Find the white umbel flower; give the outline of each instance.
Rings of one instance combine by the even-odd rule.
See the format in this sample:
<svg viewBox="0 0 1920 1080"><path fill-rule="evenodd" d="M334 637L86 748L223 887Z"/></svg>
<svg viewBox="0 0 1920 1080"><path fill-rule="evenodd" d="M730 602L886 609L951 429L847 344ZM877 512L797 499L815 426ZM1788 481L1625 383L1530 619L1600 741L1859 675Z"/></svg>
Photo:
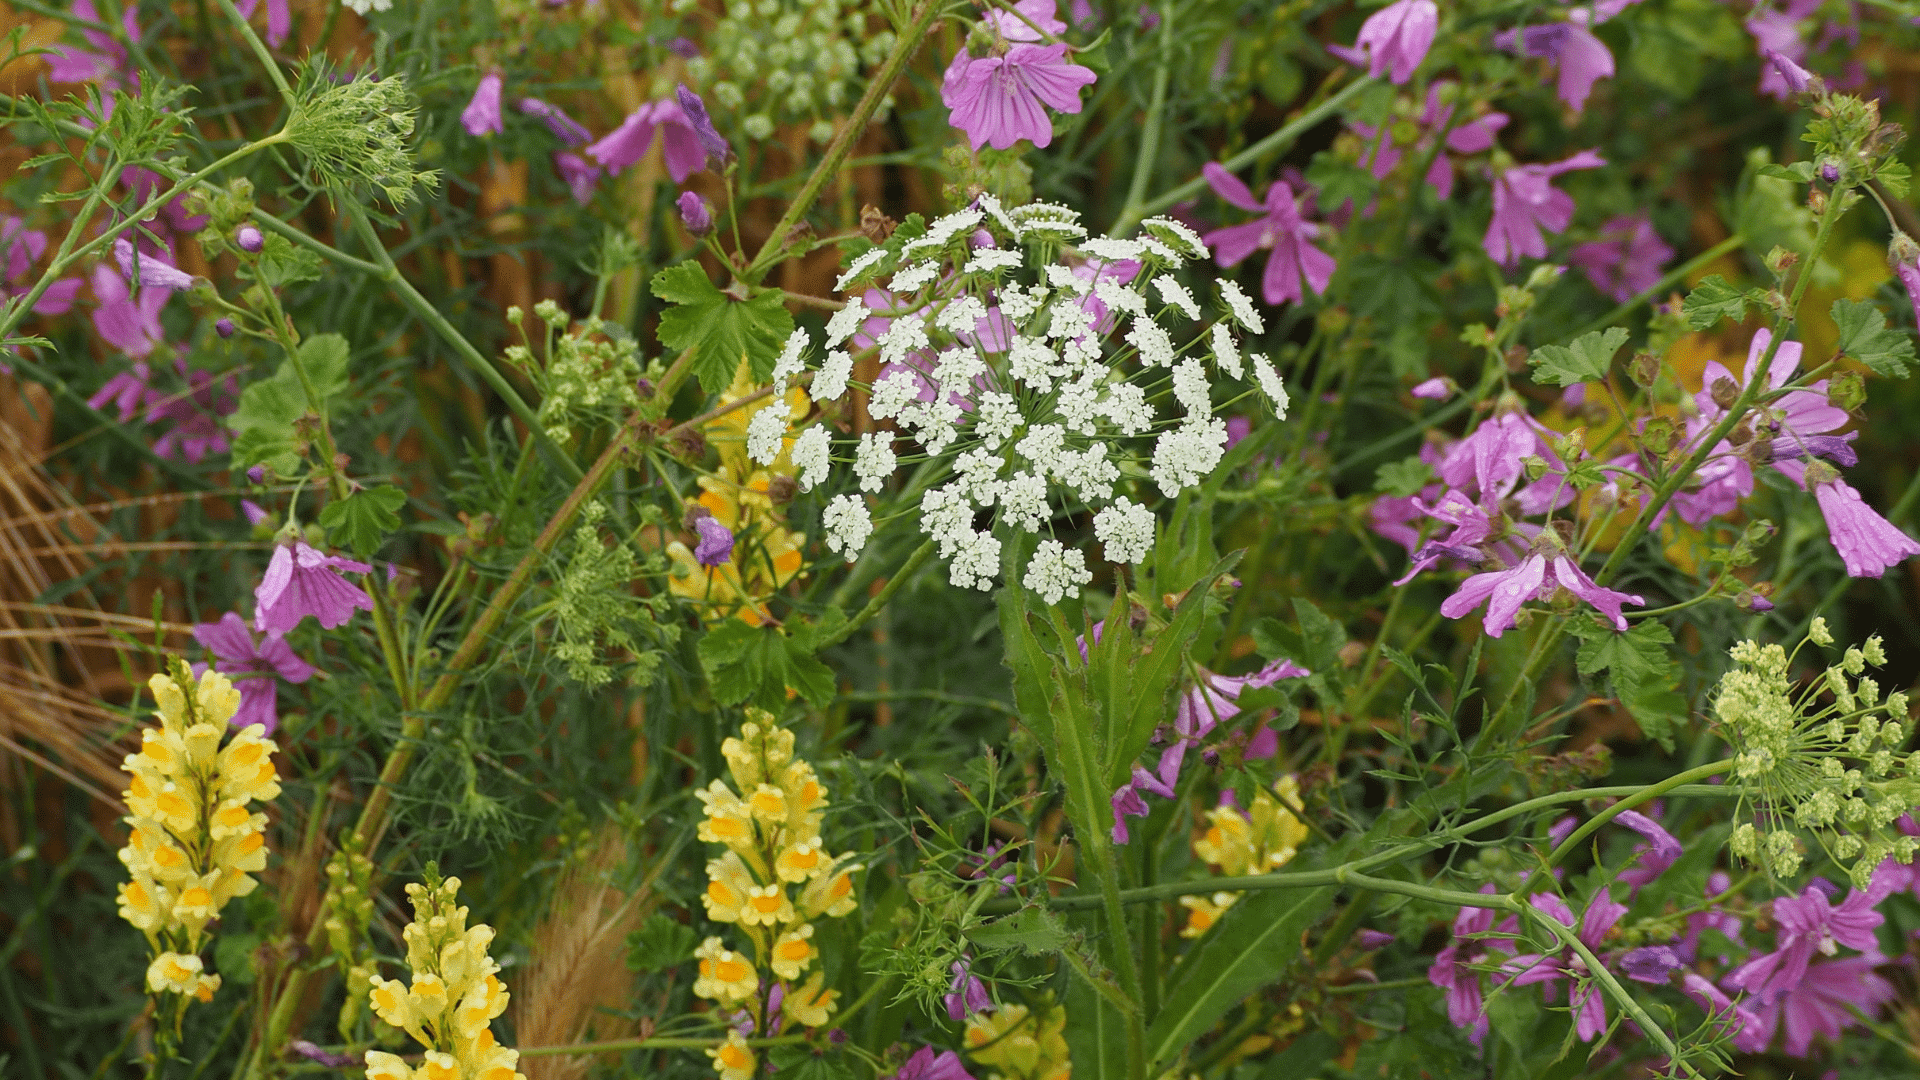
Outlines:
<svg viewBox="0 0 1920 1080"><path fill-rule="evenodd" d="M998 573L1001 550L1001 542L989 532L970 533L960 543L950 563L950 583L957 587L972 588L985 591L991 588L993 577Z"/></svg>
<svg viewBox="0 0 1920 1080"><path fill-rule="evenodd" d="M863 298L857 296L847 300L845 306L830 317L826 326L827 334L825 346L830 349L836 348L859 330L869 314Z"/></svg>
<svg viewBox="0 0 1920 1080"><path fill-rule="evenodd" d="M1162 432L1156 441L1150 474L1168 498L1177 497L1184 488L1197 485L1218 465L1225 452L1227 433L1225 422L1216 417L1204 422L1187 423Z"/></svg>
<svg viewBox="0 0 1920 1080"><path fill-rule="evenodd" d="M1153 425L1154 415L1143 388L1133 383L1114 383L1107 388L1107 395L1102 402L1102 410L1114 424L1121 436L1132 437L1147 431Z"/></svg>
<svg viewBox="0 0 1920 1080"><path fill-rule="evenodd" d="M949 302L936 317L935 324L938 328L959 337L975 332L979 320L987 316L988 311L983 301L973 295L963 295Z"/></svg>
<svg viewBox="0 0 1920 1080"><path fill-rule="evenodd" d="M774 397L779 398L786 394L789 380L798 375L804 370L803 353L810 341L805 328L796 328L790 335L773 369L771 376Z"/></svg>
<svg viewBox="0 0 1920 1080"><path fill-rule="evenodd" d="M897 365L890 370L873 384L868 413L876 420L885 420L900 416L907 406L918 401L921 390L921 376L917 371L905 365Z"/></svg>
<svg viewBox="0 0 1920 1080"><path fill-rule="evenodd" d="M837 280L835 286L835 291L844 292L849 284L863 277L883 260L888 257L888 252L882 248L874 248L854 260Z"/></svg>
<svg viewBox="0 0 1920 1080"><path fill-rule="evenodd" d="M1175 366L1172 381L1172 392L1177 402L1186 412L1188 421L1203 419L1211 414L1210 395L1210 384L1203 365L1198 359L1189 357Z"/></svg>
<svg viewBox="0 0 1920 1080"><path fill-rule="evenodd" d="M1153 279L1152 283L1166 304L1177 308L1190 319L1197 320L1201 318L1200 308L1189 290L1172 275L1162 274Z"/></svg>
<svg viewBox="0 0 1920 1080"><path fill-rule="evenodd" d="M1094 295L1111 310L1122 311L1136 316L1145 314L1147 301L1139 293L1111 277L1101 277L1095 283L1093 289Z"/></svg>
<svg viewBox="0 0 1920 1080"><path fill-rule="evenodd" d="M817 401L836 401L845 394L852 371L853 362L850 354L841 350L835 350L828 353L810 387L812 397Z"/></svg>
<svg viewBox="0 0 1920 1080"><path fill-rule="evenodd" d="M1224 322L1216 322L1211 329L1211 347L1216 365L1225 373L1236 379L1244 377L1244 369L1241 356L1230 330Z"/></svg>
<svg viewBox="0 0 1920 1080"><path fill-rule="evenodd" d="M1049 517L1046 479L1031 472L1022 471L1014 474L1001 485L1000 496L1003 520L1028 532L1037 532L1042 521Z"/></svg>
<svg viewBox="0 0 1920 1080"><path fill-rule="evenodd" d="M1094 516L1095 537L1102 543L1108 561L1116 563L1139 564L1144 562L1153 544L1155 529L1155 516L1145 507L1134 503L1123 495Z"/></svg>
<svg viewBox="0 0 1920 1080"><path fill-rule="evenodd" d="M841 494L830 501L823 514L822 524L830 550L843 554L847 562L854 562L863 550L873 531L871 516L864 502L855 495Z"/></svg>
<svg viewBox="0 0 1920 1080"><path fill-rule="evenodd" d="M876 492L880 490L896 468L897 458L891 446L892 437L890 433L867 432L862 435L855 453L854 470L859 479L862 491Z"/></svg>
<svg viewBox="0 0 1920 1080"><path fill-rule="evenodd" d="M1251 299L1236 282L1230 279L1221 279L1219 283L1223 298L1226 302L1234 319L1250 333L1264 333L1264 320Z"/></svg>
<svg viewBox="0 0 1920 1080"><path fill-rule="evenodd" d="M963 273L970 274L991 273L1020 266L1024 260L1020 251L991 248L976 249L963 269Z"/></svg>
<svg viewBox="0 0 1920 1080"><path fill-rule="evenodd" d="M782 399L776 399L753 414L747 425L746 446L749 458L760 465L772 465L780 455L787 424L788 404Z"/></svg>
<svg viewBox="0 0 1920 1080"><path fill-rule="evenodd" d="M1057 541L1049 539L1041 541L1028 565L1022 583L1028 590L1038 594L1048 604L1056 604L1065 597L1078 597L1081 586L1091 583L1092 573L1086 568L1084 554L1078 548L1067 548Z"/></svg>
<svg viewBox="0 0 1920 1080"><path fill-rule="evenodd" d="M1176 350L1167 332L1151 320L1137 320L1124 339L1138 350L1142 365L1150 367L1171 367L1175 360Z"/></svg>
<svg viewBox="0 0 1920 1080"><path fill-rule="evenodd" d="M830 466L831 440L826 428L818 424L806 429L796 439L791 452L791 461L799 473L796 477L800 491L809 491L827 478Z"/></svg>
<svg viewBox="0 0 1920 1080"><path fill-rule="evenodd" d="M982 394L979 401L974 428L975 435L990 449L997 449L1017 430L1022 420L1016 401L1008 394L997 391L989 391Z"/></svg>
<svg viewBox="0 0 1920 1080"><path fill-rule="evenodd" d="M897 295L903 296L917 291L934 280L939 275L940 265L937 260L927 260L915 264L895 274L889 285L889 289Z"/></svg>
<svg viewBox="0 0 1920 1080"><path fill-rule="evenodd" d="M1289 395L1278 372L1268 361L1264 355L1255 353L1248 355L1259 386L1270 402L1276 416L1280 419L1286 419L1290 400Z"/></svg>
<svg viewBox="0 0 1920 1080"><path fill-rule="evenodd" d="M922 316L916 311L896 317L879 338L879 357L882 364L901 363L916 351L927 347L930 343Z"/></svg>

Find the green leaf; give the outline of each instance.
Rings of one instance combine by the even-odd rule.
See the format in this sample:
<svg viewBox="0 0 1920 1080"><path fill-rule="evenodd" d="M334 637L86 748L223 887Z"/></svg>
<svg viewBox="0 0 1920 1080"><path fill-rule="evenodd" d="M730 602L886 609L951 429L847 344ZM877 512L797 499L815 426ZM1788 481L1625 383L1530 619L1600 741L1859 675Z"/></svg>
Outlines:
<svg viewBox="0 0 1920 1080"><path fill-rule="evenodd" d="M1629 333L1625 328L1615 327L1585 334L1567 346L1549 345L1534 350L1528 359L1535 369L1534 376L1536 381L1553 383L1562 387L1606 379L1612 358L1627 341Z"/></svg>
<svg viewBox="0 0 1920 1080"><path fill-rule="evenodd" d="M1747 301L1746 294L1732 286L1720 274L1706 276L1689 294L1683 303L1683 314L1690 328L1696 330L1710 329L1724 319L1743 320Z"/></svg>
<svg viewBox="0 0 1920 1080"><path fill-rule="evenodd" d="M1244 894L1183 959L1166 993L1163 1007L1147 1032L1148 1059L1155 1064L1168 1062L1212 1027L1246 996L1263 986L1281 980L1299 952L1303 933L1323 915L1335 895L1334 888L1261 890Z"/></svg>
<svg viewBox="0 0 1920 1080"><path fill-rule="evenodd" d="M1783 179L1803 184L1811 183L1816 168L1812 161L1798 161L1788 165L1769 163L1761 166L1757 173L1762 176Z"/></svg>
<svg viewBox="0 0 1920 1080"><path fill-rule="evenodd" d="M1063 1032L1076 1073L1092 1078L1107 1077L1125 1077L1127 1073L1126 1042L1126 1015L1097 991L1083 978L1068 979L1064 1004L1069 1021Z"/></svg>
<svg viewBox="0 0 1920 1080"><path fill-rule="evenodd" d="M716 702L725 706L737 705L750 699L765 707L778 708L784 704L788 688L820 707L832 700L836 688L832 671L814 656L809 639L804 641L773 626L751 627L737 619L726 619L711 629L699 642L696 649Z"/></svg>
<svg viewBox="0 0 1920 1080"><path fill-rule="evenodd" d="M1330 151L1323 151L1316 154L1310 162L1305 174L1307 183L1318 190L1318 206L1324 212L1330 212L1348 200L1352 200L1356 206L1366 205L1379 184L1368 170Z"/></svg>
<svg viewBox="0 0 1920 1080"><path fill-rule="evenodd" d="M1260 619L1251 629L1256 649L1263 658L1271 660L1283 657L1293 659L1317 674L1338 668L1338 653L1346 641L1345 628L1320 611L1311 601L1295 596L1292 603L1299 626L1297 630L1271 618Z"/></svg>
<svg viewBox="0 0 1920 1080"><path fill-rule="evenodd" d="M324 266L318 255L296 245L277 233L265 233L264 245L258 256L257 270L248 273L243 266L236 274L244 279L253 277L269 288L277 290L291 284L321 279Z"/></svg>
<svg viewBox="0 0 1920 1080"><path fill-rule="evenodd" d="M1576 655L1576 669L1585 676L1608 671L1615 696L1635 719L1643 733L1671 751L1675 726L1685 723L1690 714L1688 701L1676 688L1682 673L1672 651L1673 637L1664 625L1652 620L1639 621L1623 634L1588 620L1578 618L1568 625L1583 641Z"/></svg>
<svg viewBox="0 0 1920 1080"><path fill-rule="evenodd" d="M1903 162L1896 160L1889 160L1877 170L1875 177L1898 198L1904 198L1908 195L1911 179L1911 169Z"/></svg>
<svg viewBox="0 0 1920 1080"><path fill-rule="evenodd" d="M1875 305L1864 301L1841 299L1832 304L1831 314L1839 330L1837 350L1863 363L1882 376L1893 378L1906 378L1908 365L1916 361L1912 337L1904 331L1889 329L1884 316Z"/></svg>
<svg viewBox="0 0 1920 1080"><path fill-rule="evenodd" d="M1032 906L1011 915L982 923L964 932L967 939L983 952L990 953L1016 950L1028 955L1037 956L1059 952L1070 942L1071 936L1059 918L1044 907Z"/></svg>
<svg viewBox="0 0 1920 1080"><path fill-rule="evenodd" d="M627 950L626 964L629 970L638 972L667 970L691 959L697 936L692 928L663 913L654 913L640 928L629 933L626 940Z"/></svg>
<svg viewBox="0 0 1920 1080"><path fill-rule="evenodd" d="M407 501L406 493L398 487L384 485L359 491L342 500L329 503L320 514L319 523L328 530L329 539L337 546L349 547L364 559L377 550L386 535L399 528L402 522L397 512Z"/></svg>
<svg viewBox="0 0 1920 1080"><path fill-rule="evenodd" d="M1380 466L1376 472L1376 490L1387 495L1404 498L1416 494L1433 481L1435 475L1431 465L1416 456L1410 456L1404 459Z"/></svg>
<svg viewBox="0 0 1920 1080"><path fill-rule="evenodd" d="M347 340L337 332L312 336L302 341L298 347L298 353L301 363L321 400L328 402L348 389L350 382L348 371L350 352Z"/></svg>
<svg viewBox="0 0 1920 1080"><path fill-rule="evenodd" d="M717 289L697 262L686 261L660 271L651 281L653 294L675 305L662 314L658 329L659 340L669 348L694 351L690 369L707 394L726 390L743 360L749 364L755 380L764 381L771 376L773 364L794 326L778 291L767 291L742 303Z"/></svg>

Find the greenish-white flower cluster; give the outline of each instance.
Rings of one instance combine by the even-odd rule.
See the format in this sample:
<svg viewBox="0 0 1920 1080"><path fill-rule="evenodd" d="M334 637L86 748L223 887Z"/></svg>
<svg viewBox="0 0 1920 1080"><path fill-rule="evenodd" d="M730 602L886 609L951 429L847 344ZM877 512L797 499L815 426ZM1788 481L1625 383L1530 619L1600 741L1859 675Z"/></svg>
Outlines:
<svg viewBox="0 0 1920 1080"><path fill-rule="evenodd" d="M1713 707L1720 732L1735 750L1734 777L1760 790L1762 827L1749 822L1737 828L1730 841L1734 853L1782 878L1795 874L1803 863L1799 829L1812 835L1836 863L1846 866L1857 886L1866 889L1873 870L1890 857L1907 864L1920 846L1920 838L1897 834L1891 826L1920 803L1920 765L1902 748L1908 731L1908 698L1902 691L1885 695L1865 669L1886 663L1882 640L1874 635L1861 646L1846 648L1840 663L1828 667L1820 678L1796 685L1789 674L1793 658L1779 645L1744 641L1730 650L1736 666L1721 679ZM1827 647L1834 641L1823 619L1815 618L1807 642Z"/></svg>
<svg viewBox="0 0 1920 1080"><path fill-rule="evenodd" d="M592 317L573 327L571 317L552 300L544 300L535 305L534 313L543 325L545 365L537 363L529 344L509 346L505 351L506 360L527 372L540 392L539 419L550 439L563 446L573 438L573 428L613 422L639 406L639 383L642 371L637 345L624 328ZM508 310L509 322L520 327L525 317L517 306Z"/></svg>
<svg viewBox="0 0 1920 1080"><path fill-rule="evenodd" d="M688 60L688 74L718 109L739 115L742 128L751 139L766 139L778 123L807 122L809 137L820 144L830 140L835 129L833 118L845 114L863 90L863 70L879 65L892 47L892 31L869 29L870 10L866 4L839 0L732 0L706 40L711 53ZM676 0L675 10L697 7L691 0Z"/></svg>

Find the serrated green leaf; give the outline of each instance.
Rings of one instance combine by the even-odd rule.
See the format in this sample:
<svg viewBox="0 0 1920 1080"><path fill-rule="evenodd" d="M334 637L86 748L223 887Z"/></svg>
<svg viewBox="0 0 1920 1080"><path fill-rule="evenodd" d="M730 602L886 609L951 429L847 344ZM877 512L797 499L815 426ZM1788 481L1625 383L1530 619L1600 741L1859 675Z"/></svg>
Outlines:
<svg viewBox="0 0 1920 1080"><path fill-rule="evenodd" d="M1404 459L1380 466L1376 472L1376 491L1395 497L1408 497L1416 494L1433 481L1435 475L1431 465L1416 456L1410 456Z"/></svg>
<svg viewBox="0 0 1920 1080"><path fill-rule="evenodd" d="M1905 163L1895 159L1883 164L1874 175L1896 198L1906 198L1909 192L1911 177L1911 170Z"/></svg>
<svg viewBox="0 0 1920 1080"><path fill-rule="evenodd" d="M1282 978L1300 950L1302 934L1326 911L1336 891L1331 888L1264 890L1244 894L1183 959L1146 1036L1149 1060L1156 1064L1168 1062L1209 1029L1250 993Z"/></svg>
<svg viewBox="0 0 1920 1080"><path fill-rule="evenodd" d="M1805 184L1811 182L1814 174L1814 163L1810 161L1799 161L1785 166L1774 163L1769 163L1759 167L1758 174L1762 176L1783 179Z"/></svg>
<svg viewBox="0 0 1920 1080"><path fill-rule="evenodd" d="M1574 620L1579 634L1585 638L1576 654L1576 668L1581 674L1590 676L1606 670L1611 680L1614 694L1640 726L1644 734L1671 750L1674 726L1686 721L1689 713L1687 699L1675 689L1682 673L1672 650L1674 638L1664 625L1652 620L1639 621L1622 634L1587 620Z"/></svg>
<svg viewBox="0 0 1920 1080"><path fill-rule="evenodd" d="M329 503L320 514L319 523L328 530L330 541L336 545L350 548L364 559L376 551L387 534L399 528L402 522L397 512L407 501L406 493L397 487L385 485L358 491L343 500Z"/></svg>
<svg viewBox="0 0 1920 1080"><path fill-rule="evenodd" d="M1683 303L1683 313L1689 327L1695 330L1709 330L1723 319L1743 320L1747 301L1746 293L1729 284L1720 274L1706 276L1688 295Z"/></svg>
<svg viewBox="0 0 1920 1080"><path fill-rule="evenodd" d="M336 332L312 336L302 341L298 347L299 358L316 392L323 401L328 401L347 390L350 384L349 371L350 348L346 339Z"/></svg>
<svg viewBox="0 0 1920 1080"><path fill-rule="evenodd" d="M253 272L243 268L237 272L243 278L256 279L269 288L277 289L300 282L321 279L324 265L318 256L305 248L295 245L277 233L265 233L263 247L259 254Z"/></svg>
<svg viewBox="0 0 1920 1080"><path fill-rule="evenodd" d="M1014 914L982 923L966 931L965 937L984 953L1018 951L1034 957L1059 952L1071 941L1071 935L1059 917L1044 907L1027 907Z"/></svg>
<svg viewBox="0 0 1920 1080"><path fill-rule="evenodd" d="M1876 306L1866 301L1839 299L1829 310L1839 330L1837 350L1863 363L1881 376L1904 379L1908 374L1908 365L1916 361L1912 337L1905 332L1888 328L1884 316Z"/></svg>
<svg viewBox="0 0 1920 1080"><path fill-rule="evenodd" d="M785 703L787 690L792 689L818 707L832 700L836 684L831 670L815 657L808 641L797 640L773 626L751 627L736 619L727 619L711 628L695 647L716 702L733 706L751 700L766 707L777 708Z"/></svg>
<svg viewBox="0 0 1920 1080"><path fill-rule="evenodd" d="M638 929L629 933L626 940L627 950L626 964L629 970L638 972L667 970L691 958L697 936L692 928L663 913L655 913Z"/></svg>
<svg viewBox="0 0 1920 1080"><path fill-rule="evenodd" d="M1528 359L1534 368L1535 381L1550 382L1563 387L1581 383L1605 380L1613 357L1629 338L1629 332L1625 328L1615 327L1586 334L1566 346L1548 345L1534 350Z"/></svg>
<svg viewBox="0 0 1920 1080"><path fill-rule="evenodd" d="M730 385L742 361L748 363L755 379L763 382L771 376L773 364L794 326L778 291L765 292L742 303L717 289L697 262L686 261L658 272L650 283L655 296L674 304L661 315L657 336L665 346L683 351L692 350L691 371L706 393L719 393Z"/></svg>

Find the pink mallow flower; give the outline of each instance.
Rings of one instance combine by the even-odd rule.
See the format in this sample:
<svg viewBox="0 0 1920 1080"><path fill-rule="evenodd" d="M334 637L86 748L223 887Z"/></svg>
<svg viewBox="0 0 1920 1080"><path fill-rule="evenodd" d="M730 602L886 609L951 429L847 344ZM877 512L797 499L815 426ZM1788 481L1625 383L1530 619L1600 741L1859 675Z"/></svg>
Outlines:
<svg viewBox="0 0 1920 1080"><path fill-rule="evenodd" d="M569 147L581 145L591 140L591 133L561 108L538 98L526 97L519 100L516 107L524 114L540 119L556 137Z"/></svg>
<svg viewBox="0 0 1920 1080"><path fill-rule="evenodd" d="M630 114L617 129L587 147L586 154L610 173L618 173L636 162L648 152L658 135L662 143L667 171L677 185L702 168L707 160L707 153L697 133L685 116L677 99L664 99L643 105Z"/></svg>
<svg viewBox="0 0 1920 1080"><path fill-rule="evenodd" d="M985 145L1006 150L1024 138L1042 149L1051 143L1053 131L1047 108L1072 115L1081 112L1080 91L1098 79L1094 70L1067 61L1065 43L1046 45L1014 42L983 57L973 57L964 49L956 54L945 73L941 89L942 103L950 110L949 125L966 133L974 151Z"/></svg>
<svg viewBox="0 0 1920 1080"><path fill-rule="evenodd" d="M975 1080L966 1070L957 1053L950 1050L936 1052L931 1046L923 1046L902 1064L901 1068L885 1080Z"/></svg>
<svg viewBox="0 0 1920 1080"><path fill-rule="evenodd" d="M1319 235L1320 226L1303 219L1300 210L1302 199L1297 199L1285 181L1276 179L1267 189L1264 202L1255 200L1245 183L1217 163L1209 162L1202 170L1207 183L1219 197L1235 206L1264 215L1254 221L1213 230L1202 238L1214 249L1217 262L1224 267L1232 267L1263 248L1271 251L1263 275L1263 297L1269 305L1303 301L1302 281L1317 294L1325 292L1337 267L1335 259L1313 245L1312 240Z"/></svg>
<svg viewBox="0 0 1920 1080"><path fill-rule="evenodd" d="M1866 504L1858 491L1839 478L1837 472L1823 461L1806 466L1805 474L1827 525L1831 542L1841 556L1849 577L1881 577L1886 570L1920 554L1920 544Z"/></svg>
<svg viewBox="0 0 1920 1080"><path fill-rule="evenodd" d="M1558 982L1564 981L1574 986L1572 1007L1575 1017L1575 1033L1583 1041L1590 1041L1606 1031L1607 1025L1604 1002L1599 985L1586 977L1589 973L1585 961L1569 947L1550 954L1519 954L1501 967L1512 975L1511 985L1543 984L1543 995L1552 1002ZM1626 905L1615 902L1603 892L1594 897L1579 922L1576 935L1580 942L1596 952L1614 926L1629 909ZM1574 915L1565 902L1555 895L1535 895L1529 899L1533 907L1568 928L1576 927Z"/></svg>
<svg viewBox="0 0 1920 1080"><path fill-rule="evenodd" d="M1447 153L1435 154L1425 180L1442 200L1450 199L1456 179L1456 164L1451 155L1470 155L1485 152L1493 147L1497 133L1509 123L1509 116L1500 112L1489 112L1458 124L1447 131L1445 142ZM1366 141L1367 149L1360 162L1377 179L1385 179L1405 156L1405 150L1393 142L1390 132L1384 137L1376 127L1359 123L1349 123L1350 127ZM1451 83L1437 82L1430 86L1425 107L1419 121L1422 131L1410 148L1422 154L1431 148L1434 133L1447 127L1455 106L1444 104L1441 99Z"/></svg>
<svg viewBox="0 0 1920 1080"><path fill-rule="evenodd" d="M1745 26L1755 43L1756 52L1764 61L1757 91L1784 101L1806 86L1792 77L1794 72L1806 75L1801 63L1805 58L1808 48L1800 25L1820 7L1820 0L1789 0L1780 10L1760 9L1747 19Z"/></svg>
<svg viewBox="0 0 1920 1080"><path fill-rule="evenodd" d="M1328 51L1349 63L1366 65L1370 76L1377 78L1389 72L1391 82L1399 86L1409 81L1431 48L1437 32L1439 10L1433 0L1398 0L1371 15L1363 24L1353 47L1331 46Z"/></svg>
<svg viewBox="0 0 1920 1080"><path fill-rule="evenodd" d="M1899 995L1893 984L1873 971L1886 960L1877 954L1811 964L1791 988L1750 1006L1754 1020L1735 1041L1735 1049L1751 1053L1764 1052L1784 1019L1784 1049L1790 1056L1804 1057L1809 1053L1815 1034L1836 1041L1846 1028L1860 1025L1854 1009L1872 1017Z"/></svg>
<svg viewBox="0 0 1920 1080"><path fill-rule="evenodd" d="M214 669L226 675L251 676L235 679L235 685L241 696L241 702L229 725L242 730L256 724L261 725L266 735L272 735L277 726L277 678L299 685L311 678L316 670L295 654L291 646L283 638L268 636L256 642L240 615L229 611L218 622L194 625L193 636L215 656Z"/></svg>
<svg viewBox="0 0 1920 1080"><path fill-rule="evenodd" d="M1728 988L1744 990L1762 999L1788 991L1801 982L1815 953L1832 956L1841 945L1866 953L1878 953L1876 930L1885 920L1875 908L1893 891L1894 875L1877 872L1868 891L1852 890L1838 906L1831 903L1821 881L1809 884L1798 897L1783 897L1772 902L1772 916L1777 927L1775 951L1756 957L1730 973L1723 982Z"/></svg>
<svg viewBox="0 0 1920 1080"><path fill-rule="evenodd" d="M144 287L136 298L131 294L122 275L104 264L97 264L91 272L92 291L99 305L91 316L96 330L107 343L136 359L146 358L163 339L163 331L159 321L159 314L172 292L164 287Z"/></svg>
<svg viewBox="0 0 1920 1080"><path fill-rule="evenodd" d="M1430 983L1446 991L1449 1019L1457 1027L1469 1029L1469 1040L1478 1047L1489 1030L1490 1023L1487 1015L1477 965L1486 964L1490 949L1486 936L1494 929L1495 911L1490 908L1462 907L1454 919L1450 941L1437 955L1427 974ZM1490 883L1480 888L1482 893L1492 894L1498 890Z"/></svg>
<svg viewBox="0 0 1920 1080"><path fill-rule="evenodd" d="M307 616L314 616L323 629L332 629L348 621L356 609L371 611L374 605L366 592L342 578L340 572L367 574L373 569L366 563L325 554L302 541L277 546L262 579L255 589L256 607L255 628L277 638L292 630Z"/></svg>
<svg viewBox="0 0 1920 1080"><path fill-rule="evenodd" d="M1576 112L1582 111L1595 83L1616 73L1611 51L1588 27L1597 21L1588 9L1573 9L1566 20L1502 32L1494 36L1494 44L1523 56L1549 59L1558 69L1557 91L1560 98Z"/></svg>
<svg viewBox="0 0 1920 1080"><path fill-rule="evenodd" d="M556 151L553 155L553 162L556 172L566 184L576 202L583 206L591 203L593 195L602 174L600 167L569 151Z"/></svg>
<svg viewBox="0 0 1920 1080"><path fill-rule="evenodd" d="M238 377L230 373L216 385L212 373L189 367L184 359L175 360L175 369L188 388L184 391L171 394L149 391L146 421L151 424L170 423L173 427L154 442L152 448L156 456L198 464L210 454L225 453L231 446L231 433L223 419L237 410L239 399Z"/></svg>
<svg viewBox="0 0 1920 1080"><path fill-rule="evenodd" d="M498 72L489 72L481 77L469 103L461 113L462 126L470 136L479 137L490 134L499 134L504 130L502 111L503 76Z"/></svg>
<svg viewBox="0 0 1920 1080"><path fill-rule="evenodd" d="M82 29L80 34L92 48L84 49L56 44L47 51L47 78L53 83L97 83L107 88L125 89L137 85L137 76L124 47L109 34L100 30ZM136 4L128 3L122 7L122 25L129 39L138 41L142 33L136 19ZM91 0L74 0L71 9L74 16L92 22L102 22Z"/></svg>
<svg viewBox="0 0 1920 1080"><path fill-rule="evenodd" d="M43 231L27 227L23 219L10 215L0 215L0 271L4 271L4 284L0 286L0 299L25 295L37 279L33 269L48 247L48 237ZM54 315L65 314L70 309L83 281L77 276L57 280L50 284L34 304L33 311L38 314Z"/></svg>
<svg viewBox="0 0 1920 1080"><path fill-rule="evenodd" d="M1493 214L1482 246L1490 257L1505 267L1515 267L1523 256L1543 258L1548 252L1541 230L1557 233L1569 226L1576 206L1573 197L1551 186L1551 180L1564 172L1601 167L1607 163L1595 151L1583 151L1558 163L1518 165L1499 172L1493 176Z"/></svg>
<svg viewBox="0 0 1920 1080"><path fill-rule="evenodd" d="M957 1022L978 1014L994 1011L994 1004L985 984L970 971L970 957L964 956L951 965L952 977L948 993L942 998L950 1019Z"/></svg>
<svg viewBox="0 0 1920 1080"><path fill-rule="evenodd" d="M1645 214L1614 217L1602 226L1597 240L1575 246L1567 253L1568 262L1581 268L1597 290L1619 302L1624 302L1655 284L1660 278L1662 265L1674 255L1674 250L1661 239Z"/></svg>
<svg viewBox="0 0 1920 1080"><path fill-rule="evenodd" d="M1600 587L1581 571L1568 554L1553 547L1552 532L1543 532L1537 540L1535 550L1514 568L1476 574L1468 578L1441 606L1442 615L1457 620L1485 602L1488 606L1482 623L1488 635L1497 638L1513 625L1521 606L1530 599L1545 600L1554 595L1556 588L1562 588L1606 615L1619 632L1628 629L1622 610L1623 604L1645 605L1642 597ZM1542 540L1553 549L1542 549Z"/></svg>

